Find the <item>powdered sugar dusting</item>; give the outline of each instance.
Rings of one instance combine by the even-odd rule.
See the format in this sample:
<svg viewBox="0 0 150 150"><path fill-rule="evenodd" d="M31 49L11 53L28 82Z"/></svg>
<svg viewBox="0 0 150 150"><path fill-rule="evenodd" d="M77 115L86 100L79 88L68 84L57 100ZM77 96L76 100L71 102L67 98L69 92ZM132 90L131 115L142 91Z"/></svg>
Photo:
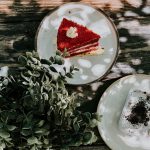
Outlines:
<svg viewBox="0 0 150 150"><path fill-rule="evenodd" d="M134 145L138 146L139 145L143 147L147 147L149 144L147 146L147 143L150 139L149 133L150 129L150 97L148 96L150 96L148 92L150 92L150 91L145 92L138 89L131 89L128 94L122 113L119 122L119 129L127 136L121 139L127 142L128 140L128 145ZM139 116L135 116L136 114L133 114L133 110L137 107L138 107L142 109L145 107L145 112L147 109L147 114L142 114L142 118L141 118L139 118L141 114L139 114L137 115ZM143 115L146 115L148 117L145 121ZM140 106L140 102L141 104L145 104L145 106ZM144 110L140 113L145 113ZM137 110L138 112L139 113L140 110ZM142 119L144 120L142 121L141 119ZM133 119L133 123L132 121Z"/></svg>

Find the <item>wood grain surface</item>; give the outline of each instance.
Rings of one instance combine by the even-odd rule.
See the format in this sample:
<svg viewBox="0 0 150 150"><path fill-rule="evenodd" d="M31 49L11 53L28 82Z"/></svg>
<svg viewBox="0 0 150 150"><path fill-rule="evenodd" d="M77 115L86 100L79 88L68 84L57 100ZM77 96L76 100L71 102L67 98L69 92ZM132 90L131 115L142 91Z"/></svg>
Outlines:
<svg viewBox="0 0 150 150"><path fill-rule="evenodd" d="M76 0L75 2L83 2L91 5L96 7L96 8L104 10L107 15L113 20L117 28L119 33L120 47L120 52L117 61L110 72L104 80L93 83L89 85L80 86L76 87L72 86L69 86L70 89L79 93L80 99L84 101L83 109L93 112L95 111L98 103L101 96L108 86L112 83L117 79L123 76L130 74L139 73L150 74L150 0L80 0ZM18 69L18 64L17 59L20 54L24 54L26 51L30 51L34 50L34 40L36 31L41 21L45 15L54 9L58 6L65 3L72 2L72 0L0 0L0 64L1 70L4 70L8 65L10 73ZM108 150L108 148L101 139L95 145L91 146L85 146L78 148L74 148L72 149L89 150Z"/></svg>

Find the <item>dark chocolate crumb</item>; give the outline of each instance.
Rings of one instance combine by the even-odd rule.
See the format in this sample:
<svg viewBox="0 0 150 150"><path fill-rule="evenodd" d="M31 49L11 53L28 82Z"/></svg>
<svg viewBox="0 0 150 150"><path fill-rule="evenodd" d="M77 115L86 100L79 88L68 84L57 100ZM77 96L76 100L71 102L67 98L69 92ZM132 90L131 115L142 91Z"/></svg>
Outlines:
<svg viewBox="0 0 150 150"><path fill-rule="evenodd" d="M149 101L150 101L150 95L147 95L147 96L146 100Z"/></svg>
<svg viewBox="0 0 150 150"><path fill-rule="evenodd" d="M148 125L147 121L145 124L144 122L144 126L147 126Z"/></svg>
<svg viewBox="0 0 150 150"><path fill-rule="evenodd" d="M143 124L146 126L148 125L149 118L148 115L148 109L145 103L143 102L145 101L141 101L139 102L134 106L132 108L131 113L130 115L126 117L129 122L134 125Z"/></svg>

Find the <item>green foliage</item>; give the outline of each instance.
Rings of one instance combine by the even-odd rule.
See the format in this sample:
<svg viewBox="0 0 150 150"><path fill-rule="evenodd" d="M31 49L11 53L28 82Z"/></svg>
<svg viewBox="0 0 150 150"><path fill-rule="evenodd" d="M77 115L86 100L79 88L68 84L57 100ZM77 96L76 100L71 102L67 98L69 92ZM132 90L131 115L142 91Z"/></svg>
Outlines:
<svg viewBox="0 0 150 150"><path fill-rule="evenodd" d="M54 65L63 65L64 63L63 55L58 51L54 57L52 57L48 60L40 59L36 53L27 52L25 57L20 55L19 60L25 68L20 74L19 76L15 77L10 76L8 77L0 77L0 150L7 149L32 150L47 150L54 147L59 145L63 149L67 148L70 146L75 146L91 144L97 140L97 138L92 130L96 126L98 118L97 114L92 114L88 112L83 113L77 110L78 104L77 100L77 96L75 93L69 94L65 86L66 82L66 78L72 78L74 72L79 70L73 66L70 67L69 72L67 72L65 66L60 73Z"/></svg>

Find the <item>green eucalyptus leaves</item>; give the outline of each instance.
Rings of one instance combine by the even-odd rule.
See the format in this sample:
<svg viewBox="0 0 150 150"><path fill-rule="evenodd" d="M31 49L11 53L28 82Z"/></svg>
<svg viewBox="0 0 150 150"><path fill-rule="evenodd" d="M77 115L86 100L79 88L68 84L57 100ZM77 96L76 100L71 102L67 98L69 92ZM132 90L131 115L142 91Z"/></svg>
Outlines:
<svg viewBox="0 0 150 150"><path fill-rule="evenodd" d="M83 113L77 110L78 105L79 107L78 99L78 95L74 93L69 93L65 86L66 82L66 78L72 78L75 71L78 71L77 67L71 66L68 72L64 66L61 72L54 65L63 65L64 63L63 55L59 52L56 53L56 56L52 57L48 60L44 59L40 59L36 52L27 52L25 56L20 56L19 61L24 67L24 68L19 75L6 77L0 77L0 150L7 149L11 150L15 149L22 150L47 150L56 147L56 146L64 149L70 146L75 146L91 144L97 140L97 138L92 130L96 125L98 120L96 115L88 112Z"/></svg>

